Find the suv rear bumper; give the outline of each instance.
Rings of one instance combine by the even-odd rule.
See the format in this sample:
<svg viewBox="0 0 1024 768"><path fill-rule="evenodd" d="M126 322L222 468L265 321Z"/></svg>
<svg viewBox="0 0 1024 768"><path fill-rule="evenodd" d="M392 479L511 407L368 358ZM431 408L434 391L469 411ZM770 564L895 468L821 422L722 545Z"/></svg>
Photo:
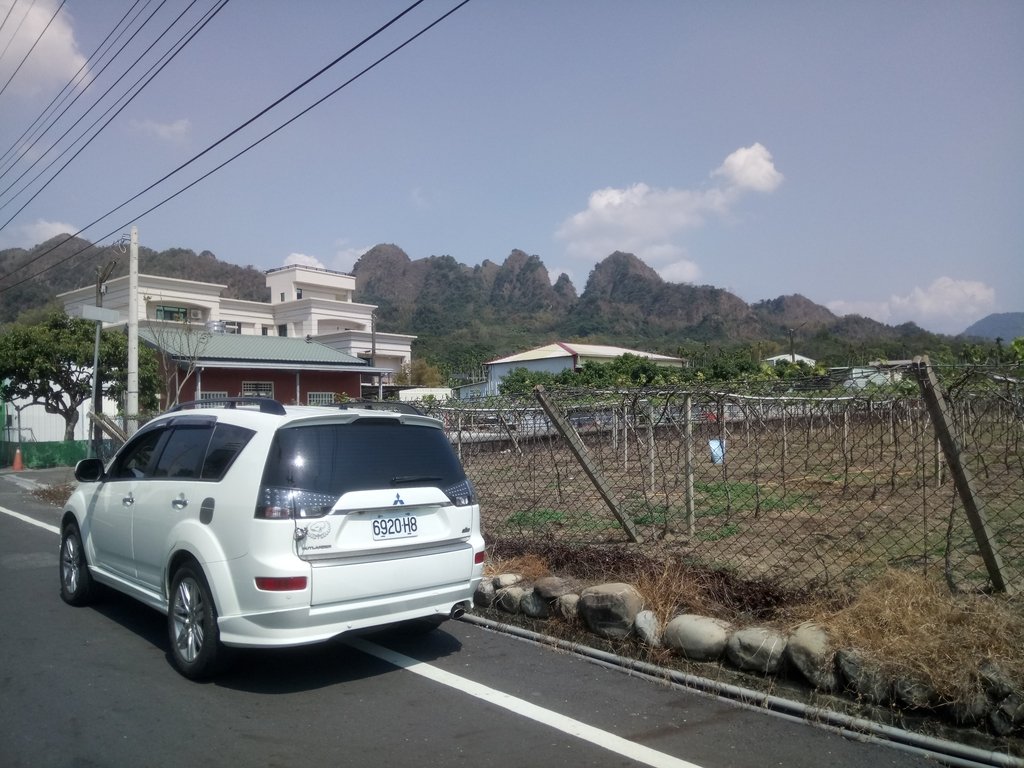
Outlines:
<svg viewBox="0 0 1024 768"><path fill-rule="evenodd" d="M419 618L440 617L447 618L456 605L470 602L482 576L477 576L469 581L388 597L311 607L307 605L261 613L219 617L220 641L229 646L242 647L281 647L317 643L351 631L370 628Z"/></svg>

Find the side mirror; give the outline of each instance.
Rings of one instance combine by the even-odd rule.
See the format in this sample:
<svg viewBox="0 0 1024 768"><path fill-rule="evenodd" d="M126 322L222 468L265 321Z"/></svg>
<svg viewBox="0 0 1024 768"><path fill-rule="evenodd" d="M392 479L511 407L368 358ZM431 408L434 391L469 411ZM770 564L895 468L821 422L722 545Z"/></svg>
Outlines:
<svg viewBox="0 0 1024 768"><path fill-rule="evenodd" d="M88 458L79 461L76 466L74 475L77 481L87 483L96 482L102 479L104 474L104 464L99 458Z"/></svg>

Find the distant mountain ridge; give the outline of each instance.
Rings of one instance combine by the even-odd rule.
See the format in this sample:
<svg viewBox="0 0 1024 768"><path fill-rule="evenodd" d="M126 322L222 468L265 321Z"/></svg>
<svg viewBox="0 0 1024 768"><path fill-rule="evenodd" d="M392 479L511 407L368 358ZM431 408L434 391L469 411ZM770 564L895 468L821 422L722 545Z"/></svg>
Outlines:
<svg viewBox="0 0 1024 768"><path fill-rule="evenodd" d="M712 286L668 283L634 254L615 252L593 267L581 294L564 273L553 282L540 257L514 249L500 264L490 260L469 267L446 255L413 260L396 244L379 244L368 251L355 263L356 301L377 305L378 330L417 335L415 354L457 369L556 340L590 341L671 354L702 345L748 345L760 356L788 350L791 343L799 353L840 363L876 356L895 358L917 354L950 340L908 323L894 328L860 316L838 317L828 309L796 294L749 304L728 291ZM0 250L0 290L15 283L17 287L0 293L0 322L12 321L25 309L43 306L59 293L95 283L97 269L116 259L115 276L127 273L127 255L114 247L97 247L81 239L56 238L31 249ZM228 297L260 301L269 299L264 270L221 262L211 253L175 248L160 253L140 247L140 272L222 284Z"/></svg>
<svg viewBox="0 0 1024 768"><path fill-rule="evenodd" d="M1002 339L1008 342L1024 336L1024 312L993 313L972 324L960 334L964 336L993 340Z"/></svg>

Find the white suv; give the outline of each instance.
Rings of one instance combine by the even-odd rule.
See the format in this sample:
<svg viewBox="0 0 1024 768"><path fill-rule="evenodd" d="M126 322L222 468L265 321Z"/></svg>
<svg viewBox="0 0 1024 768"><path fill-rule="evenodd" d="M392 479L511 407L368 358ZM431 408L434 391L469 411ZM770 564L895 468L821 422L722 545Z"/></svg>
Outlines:
<svg viewBox="0 0 1024 768"><path fill-rule="evenodd" d="M187 678L212 675L224 655L224 646L249 647L288 646L317 642L354 630L414 619L438 623L466 609L482 576L485 553L476 494L438 420L420 415L357 407L288 407L260 397L184 403L142 426L105 468L99 459L84 459L76 468L77 487L67 503L61 524L60 575L62 598L71 605L86 605L95 594L97 582L125 593L166 614L173 662Z"/></svg>

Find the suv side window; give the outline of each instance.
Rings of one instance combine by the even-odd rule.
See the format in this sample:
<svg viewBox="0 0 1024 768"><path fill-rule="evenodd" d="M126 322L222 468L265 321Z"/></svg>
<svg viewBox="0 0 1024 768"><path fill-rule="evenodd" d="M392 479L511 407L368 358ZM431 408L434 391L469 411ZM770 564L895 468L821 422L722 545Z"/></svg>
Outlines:
<svg viewBox="0 0 1024 768"><path fill-rule="evenodd" d="M175 425L160 454L153 473L153 477L180 478L199 478L207 448L213 431L213 424L209 422L200 424Z"/></svg>
<svg viewBox="0 0 1024 768"><path fill-rule="evenodd" d="M151 476L153 460L159 441L166 433L167 429L152 429L143 433L137 434L121 453L108 473L109 479L137 479Z"/></svg>
<svg viewBox="0 0 1024 768"><path fill-rule="evenodd" d="M231 424L218 423L211 439L202 469L201 478L205 480L218 481L224 476L236 458L256 432L252 430Z"/></svg>

